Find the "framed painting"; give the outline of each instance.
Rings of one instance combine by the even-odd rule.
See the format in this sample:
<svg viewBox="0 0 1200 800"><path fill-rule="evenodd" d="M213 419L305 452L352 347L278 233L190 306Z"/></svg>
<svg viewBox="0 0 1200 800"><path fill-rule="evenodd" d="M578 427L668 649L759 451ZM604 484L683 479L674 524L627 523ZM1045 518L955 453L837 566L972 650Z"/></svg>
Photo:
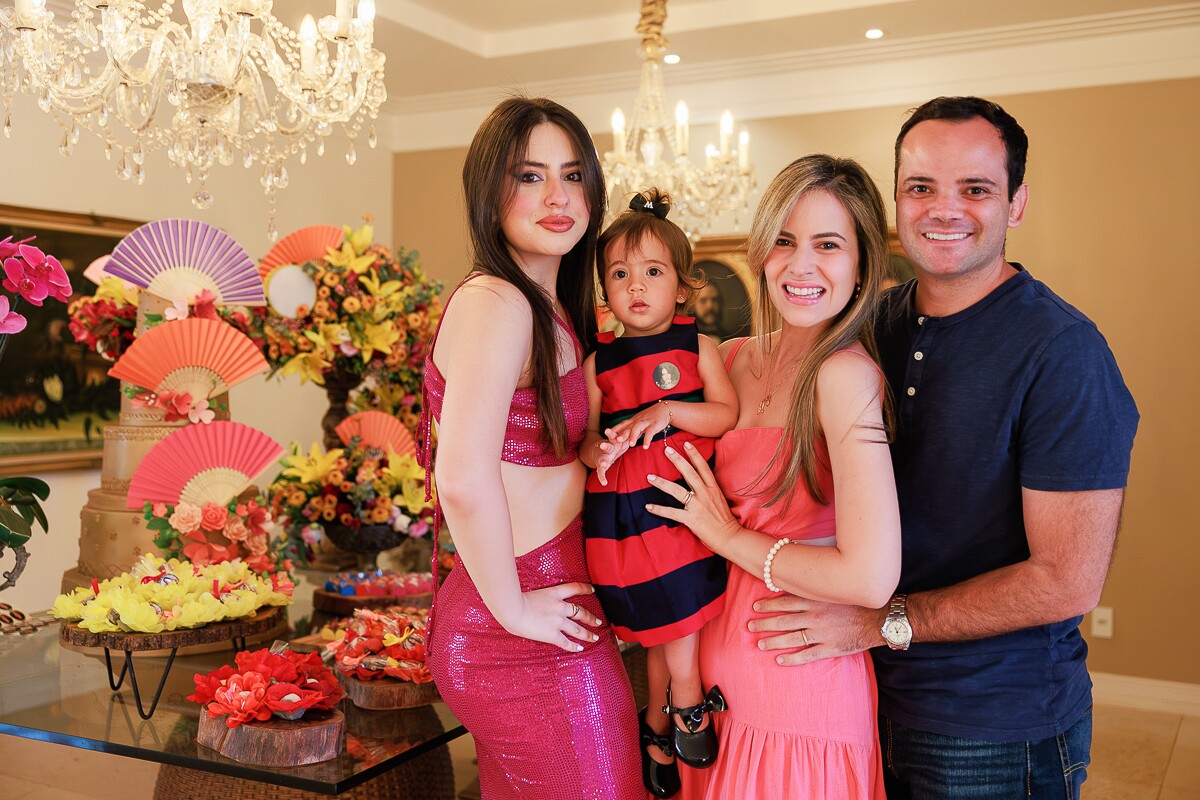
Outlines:
<svg viewBox="0 0 1200 800"><path fill-rule="evenodd" d="M696 319L698 331L719 342L750 334L752 309L756 286L750 274L746 254L746 237L741 235L704 236L694 245L694 265L706 275L708 283L698 294L692 312Z"/></svg>
<svg viewBox="0 0 1200 800"><path fill-rule="evenodd" d="M100 466L103 425L117 419L120 404L119 383L106 375L111 363L74 341L68 328L67 304L48 301L41 308L23 302L18 311L29 320L25 330L11 336L0 367L0 475L34 474L55 470ZM60 260L70 279L74 298L90 294L94 288L82 273L96 259L111 253L119 240L142 223L125 219L0 205L0 239L12 235L15 241L34 236L33 245Z"/></svg>

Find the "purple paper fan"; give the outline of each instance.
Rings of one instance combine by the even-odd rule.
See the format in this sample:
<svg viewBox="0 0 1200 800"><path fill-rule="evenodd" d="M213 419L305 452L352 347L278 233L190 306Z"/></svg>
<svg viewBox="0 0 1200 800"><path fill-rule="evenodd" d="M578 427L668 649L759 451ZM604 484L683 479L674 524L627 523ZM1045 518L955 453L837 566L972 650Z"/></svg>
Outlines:
<svg viewBox="0 0 1200 800"><path fill-rule="evenodd" d="M203 288L211 288L223 304L265 305L263 285L255 263L246 251L229 234L211 224L189 219L164 219L150 222L134 230L117 245L105 269L109 274L121 277L140 287L173 299L191 300ZM155 291L164 287L169 291Z"/></svg>

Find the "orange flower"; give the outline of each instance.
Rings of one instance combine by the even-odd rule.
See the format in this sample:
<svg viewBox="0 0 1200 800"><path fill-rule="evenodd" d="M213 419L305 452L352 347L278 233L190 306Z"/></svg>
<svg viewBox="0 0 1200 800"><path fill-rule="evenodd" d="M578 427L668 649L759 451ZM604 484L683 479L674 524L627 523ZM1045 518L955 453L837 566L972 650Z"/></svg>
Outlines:
<svg viewBox="0 0 1200 800"><path fill-rule="evenodd" d="M340 516L339 520L342 524L348 526L352 524L354 520L353 514L348 513L344 513Z"/></svg>
<svg viewBox="0 0 1200 800"><path fill-rule="evenodd" d="M362 305L359 299L352 295L346 297L342 302L342 307L344 312L351 314L357 313L361 309Z"/></svg>
<svg viewBox="0 0 1200 800"><path fill-rule="evenodd" d="M373 296L368 295L364 295L361 299L362 306L364 310L371 311L374 307L376 302Z"/></svg>
<svg viewBox="0 0 1200 800"><path fill-rule="evenodd" d="M337 518L337 514L335 508L326 507L322 513L322 518L326 521L332 521Z"/></svg>
<svg viewBox="0 0 1200 800"><path fill-rule="evenodd" d="M378 524L386 522L390 516L391 510L389 507L381 504L374 507L371 511L371 521Z"/></svg>
<svg viewBox="0 0 1200 800"><path fill-rule="evenodd" d="M320 286L317 291L318 299L325 299L329 298L331 293L329 288L324 286Z"/></svg>

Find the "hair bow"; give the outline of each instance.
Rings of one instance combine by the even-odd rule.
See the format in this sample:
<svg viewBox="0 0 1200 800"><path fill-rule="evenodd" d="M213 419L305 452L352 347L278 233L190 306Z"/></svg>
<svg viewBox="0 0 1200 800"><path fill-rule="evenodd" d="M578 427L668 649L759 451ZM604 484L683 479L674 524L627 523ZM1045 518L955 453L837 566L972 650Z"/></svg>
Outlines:
<svg viewBox="0 0 1200 800"><path fill-rule="evenodd" d="M657 202L647 198L641 194L635 194L631 200L629 206L631 210L640 212L651 213L659 219L666 220L670 208L670 204L661 200Z"/></svg>

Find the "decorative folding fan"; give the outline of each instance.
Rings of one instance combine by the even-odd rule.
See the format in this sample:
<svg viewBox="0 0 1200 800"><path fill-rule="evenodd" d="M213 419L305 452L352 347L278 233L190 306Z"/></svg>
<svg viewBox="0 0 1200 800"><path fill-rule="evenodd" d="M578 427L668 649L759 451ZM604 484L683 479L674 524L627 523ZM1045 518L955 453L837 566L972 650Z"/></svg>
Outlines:
<svg viewBox="0 0 1200 800"><path fill-rule="evenodd" d="M91 262L88 267L84 270L83 275L96 285L100 284L109 276L105 271L105 267L110 258L110 255L103 255Z"/></svg>
<svg viewBox="0 0 1200 800"><path fill-rule="evenodd" d="M110 376L160 393L165 390L190 393L194 399L208 398L221 394L237 383L268 368L268 364L261 352L247 336L229 325L212 319L190 317L149 328L138 337L109 371Z"/></svg>
<svg viewBox="0 0 1200 800"><path fill-rule="evenodd" d="M207 425L190 425L173 432L152 448L139 464L131 478L127 499L127 508L141 508L145 502L178 504L184 502L201 506L209 502L223 506L247 488L259 474L277 460L283 452L283 447L266 434L248 425L227 421L215 421Z"/></svg>
<svg viewBox="0 0 1200 800"><path fill-rule="evenodd" d="M331 226L310 226L296 231L284 237L271 248L258 266L259 276L265 284L269 273L276 267L287 264L301 265L309 261L324 257L328 248L338 248L345 235L341 227Z"/></svg>
<svg viewBox="0 0 1200 800"><path fill-rule="evenodd" d="M167 300L190 302L204 289L212 290L219 302L229 304L263 305L265 301L261 279L249 254L230 236L219 228L197 220L165 219L148 223L134 230L118 244L105 268L107 273L123 278Z"/></svg>
<svg viewBox="0 0 1200 800"><path fill-rule="evenodd" d="M411 433L395 416L379 411L370 410L353 414L342 421L335 429L342 442L347 445L353 437L358 436L364 446L385 450L389 448L399 455L415 453L416 447Z"/></svg>

